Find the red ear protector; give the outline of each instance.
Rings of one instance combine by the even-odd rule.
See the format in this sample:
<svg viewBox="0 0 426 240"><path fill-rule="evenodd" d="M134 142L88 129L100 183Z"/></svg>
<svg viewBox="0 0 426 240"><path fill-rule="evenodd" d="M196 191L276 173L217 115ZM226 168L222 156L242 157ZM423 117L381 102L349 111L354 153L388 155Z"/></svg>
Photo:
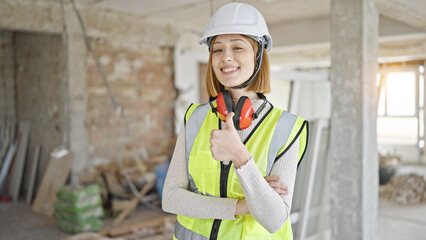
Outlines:
<svg viewBox="0 0 426 240"><path fill-rule="evenodd" d="M264 101L257 111L255 113L252 104L249 98L243 95L238 101L234 109L232 101L230 94L227 90L223 90L216 98L217 108L214 108L211 101L215 99L210 99L209 103L211 104L212 110L222 121L226 121L226 117L228 113L232 112L236 113L233 118L234 125L237 130L242 130L248 128L252 123L253 119L256 119L261 111L262 111L267 101L265 95L258 93L259 97L264 100Z"/></svg>

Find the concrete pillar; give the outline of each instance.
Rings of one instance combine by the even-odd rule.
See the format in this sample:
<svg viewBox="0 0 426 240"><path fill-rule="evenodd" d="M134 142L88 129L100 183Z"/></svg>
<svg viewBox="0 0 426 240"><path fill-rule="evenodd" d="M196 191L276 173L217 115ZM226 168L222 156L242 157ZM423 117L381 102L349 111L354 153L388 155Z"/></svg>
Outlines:
<svg viewBox="0 0 426 240"><path fill-rule="evenodd" d="M74 155L74 158L71 172L72 182L76 182L76 176L83 171L88 159L88 149L89 145L87 123L87 112L86 108L87 104L86 83L86 68L85 64L86 54L86 47L84 38L77 18L72 9L72 5L67 5L65 18L67 29L67 46L68 44L67 59L68 87L68 99L69 113L68 120L69 124L68 141L68 147Z"/></svg>
<svg viewBox="0 0 426 240"><path fill-rule="evenodd" d="M359 240L357 239L371 240L376 239L377 213L378 209L378 162L376 136L376 85L378 34L378 15L373 0L331 0L331 78L332 100L329 159L331 164L331 186L330 190L332 239Z"/></svg>

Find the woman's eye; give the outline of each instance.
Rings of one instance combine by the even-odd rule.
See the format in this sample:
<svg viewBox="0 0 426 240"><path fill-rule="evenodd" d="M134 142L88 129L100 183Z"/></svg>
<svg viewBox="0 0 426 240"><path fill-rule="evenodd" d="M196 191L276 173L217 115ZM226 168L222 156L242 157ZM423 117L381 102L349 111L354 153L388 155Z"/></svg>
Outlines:
<svg viewBox="0 0 426 240"><path fill-rule="evenodd" d="M214 48L213 53L218 53L222 51L221 49L215 49Z"/></svg>
<svg viewBox="0 0 426 240"><path fill-rule="evenodd" d="M242 50L244 48L240 47L234 47L234 50Z"/></svg>

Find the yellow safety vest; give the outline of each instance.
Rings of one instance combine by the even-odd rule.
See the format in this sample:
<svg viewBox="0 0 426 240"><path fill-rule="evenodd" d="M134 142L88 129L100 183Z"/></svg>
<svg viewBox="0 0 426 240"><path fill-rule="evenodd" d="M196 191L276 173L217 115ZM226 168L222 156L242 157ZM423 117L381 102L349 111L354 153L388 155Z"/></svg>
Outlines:
<svg viewBox="0 0 426 240"><path fill-rule="evenodd" d="M231 164L226 165L213 159L210 149L210 132L214 129L220 129L220 120L210 109L209 104L192 104L188 109L185 115L186 142L185 147L189 183L188 190L202 195L239 199L243 199L244 195L238 178ZM273 163L287 151L296 139L300 136L299 159L299 164L306 150L308 131L308 123L303 119L277 108L271 108L257 124L244 143L264 177L269 176ZM173 239L184 240L204 240L209 239L232 240L236 239L253 240L271 239L292 240L293 237L290 220L286 221L283 227L272 235L250 215L239 215L236 220L204 219L199 219L178 215Z"/></svg>

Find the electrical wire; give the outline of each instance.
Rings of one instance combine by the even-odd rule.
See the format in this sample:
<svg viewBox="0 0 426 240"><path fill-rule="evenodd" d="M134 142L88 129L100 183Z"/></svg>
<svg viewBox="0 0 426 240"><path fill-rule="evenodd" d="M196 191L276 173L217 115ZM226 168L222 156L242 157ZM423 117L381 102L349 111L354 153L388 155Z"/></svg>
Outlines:
<svg viewBox="0 0 426 240"><path fill-rule="evenodd" d="M73 9L78 19L84 38L87 47L91 55L95 60L97 68L106 87L108 91L109 96L112 102L115 107L116 112L125 123L125 127L122 133L123 139L129 139L129 129L130 121L124 112L120 104L115 97L112 92L110 86L103 68L100 62L99 58L96 54L93 48L87 33L86 29L85 24L77 7L74 0L70 0L71 4L72 2ZM160 208L156 206L145 200L139 192L127 173L124 169L122 161L121 154L124 148L125 140L120 143L116 158L121 172L120 172L124 177L128 186L135 197L145 206L154 210L160 210Z"/></svg>

